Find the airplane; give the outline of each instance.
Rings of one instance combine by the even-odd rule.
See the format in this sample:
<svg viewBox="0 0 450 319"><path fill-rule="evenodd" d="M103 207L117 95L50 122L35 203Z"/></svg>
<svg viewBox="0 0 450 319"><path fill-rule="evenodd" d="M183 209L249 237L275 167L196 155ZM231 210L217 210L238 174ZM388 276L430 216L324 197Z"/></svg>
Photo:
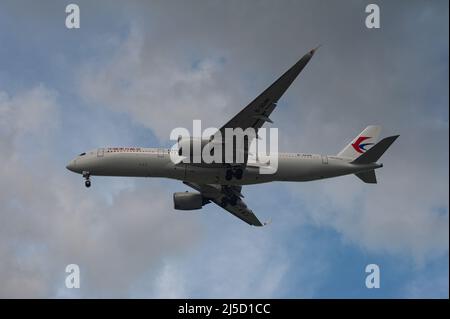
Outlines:
<svg viewBox="0 0 450 319"><path fill-rule="evenodd" d="M389 136L376 143L381 127L376 125L369 125L336 155L324 155L297 153L278 153L278 167L274 174L262 174L246 157L244 162L233 165L233 163L197 163L174 162L170 157L176 150L164 148L126 147L102 147L81 153L68 163L66 168L83 176L86 188L91 186L90 176L158 177L179 180L196 191L194 192L177 192L173 194L174 210L196 210L211 202L216 204L252 226L265 226L268 222L261 222L243 200L242 187L246 185L278 181L291 181L296 182L317 180L352 174L354 174L365 183L377 183L375 170L383 166L378 160L396 139L399 135ZM282 96L315 54L317 48L309 51L279 78L222 127L219 132L224 132L226 128L252 128L257 131L267 122L273 123L269 117Z"/></svg>

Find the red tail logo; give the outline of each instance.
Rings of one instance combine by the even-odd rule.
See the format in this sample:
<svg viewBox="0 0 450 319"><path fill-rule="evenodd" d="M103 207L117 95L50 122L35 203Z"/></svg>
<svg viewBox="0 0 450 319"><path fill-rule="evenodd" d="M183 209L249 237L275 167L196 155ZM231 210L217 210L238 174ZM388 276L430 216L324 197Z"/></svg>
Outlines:
<svg viewBox="0 0 450 319"><path fill-rule="evenodd" d="M373 145L375 143L368 143L360 144L367 139L368 139L371 137L361 136L360 137L359 136L355 142L351 144L354 149L359 153L363 153L366 151L367 151L365 147L369 145Z"/></svg>

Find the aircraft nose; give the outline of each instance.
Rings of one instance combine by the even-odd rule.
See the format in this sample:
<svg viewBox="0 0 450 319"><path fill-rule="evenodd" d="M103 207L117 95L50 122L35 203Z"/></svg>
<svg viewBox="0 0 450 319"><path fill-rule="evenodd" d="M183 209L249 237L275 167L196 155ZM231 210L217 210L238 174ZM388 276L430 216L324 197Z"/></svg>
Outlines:
<svg viewBox="0 0 450 319"><path fill-rule="evenodd" d="M69 162L66 166L67 169L73 172L75 172L76 166L76 162L77 161L73 160Z"/></svg>

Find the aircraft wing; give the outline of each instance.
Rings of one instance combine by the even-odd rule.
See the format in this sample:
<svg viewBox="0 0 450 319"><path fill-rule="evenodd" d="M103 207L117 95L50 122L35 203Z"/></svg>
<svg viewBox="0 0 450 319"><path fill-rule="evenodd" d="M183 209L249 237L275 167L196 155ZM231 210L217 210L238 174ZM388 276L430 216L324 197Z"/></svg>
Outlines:
<svg viewBox="0 0 450 319"><path fill-rule="evenodd" d="M243 195L241 193L241 186L233 186L213 184L198 184L184 181L185 184L197 190L207 199L211 201L247 223L254 226L264 226L268 223L262 223L256 216L251 209L250 210L242 199Z"/></svg>
<svg viewBox="0 0 450 319"><path fill-rule="evenodd" d="M266 122L272 123L269 117L272 112L275 108L278 101L307 64L314 54L317 48L315 48L306 54L294 65L288 70L277 80L228 122L219 130L223 139L225 136L225 128L242 128L244 131L248 128L254 128L256 132Z"/></svg>

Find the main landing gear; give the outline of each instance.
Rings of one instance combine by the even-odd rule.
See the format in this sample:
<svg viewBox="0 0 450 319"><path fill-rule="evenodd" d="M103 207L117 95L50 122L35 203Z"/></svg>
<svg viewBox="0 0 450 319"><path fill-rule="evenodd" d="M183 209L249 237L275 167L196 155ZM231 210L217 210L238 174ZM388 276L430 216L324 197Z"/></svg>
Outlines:
<svg viewBox="0 0 450 319"><path fill-rule="evenodd" d="M85 179L85 187L89 188L91 185L90 177L90 173L89 172L85 172L85 170L82 174L84 179Z"/></svg>
<svg viewBox="0 0 450 319"><path fill-rule="evenodd" d="M229 181L234 177L239 180L242 179L243 174L243 170L240 168L235 168L237 169L231 168L230 168L226 170L225 178L228 182Z"/></svg>

